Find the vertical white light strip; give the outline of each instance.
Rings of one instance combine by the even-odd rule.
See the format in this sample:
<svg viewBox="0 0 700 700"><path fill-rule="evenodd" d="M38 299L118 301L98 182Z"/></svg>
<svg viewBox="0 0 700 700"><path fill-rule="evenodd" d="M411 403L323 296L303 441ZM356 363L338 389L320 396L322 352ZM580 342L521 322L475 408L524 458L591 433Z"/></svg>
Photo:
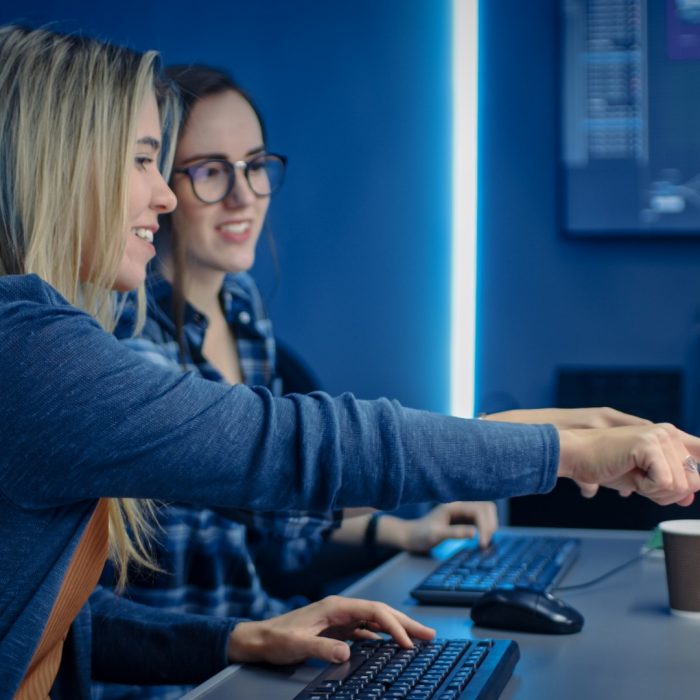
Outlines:
<svg viewBox="0 0 700 700"><path fill-rule="evenodd" d="M452 0L452 89L453 93L452 138L452 202L451 333L450 414L465 417L474 416L475 384L477 210L477 124L478 100L478 0Z"/></svg>

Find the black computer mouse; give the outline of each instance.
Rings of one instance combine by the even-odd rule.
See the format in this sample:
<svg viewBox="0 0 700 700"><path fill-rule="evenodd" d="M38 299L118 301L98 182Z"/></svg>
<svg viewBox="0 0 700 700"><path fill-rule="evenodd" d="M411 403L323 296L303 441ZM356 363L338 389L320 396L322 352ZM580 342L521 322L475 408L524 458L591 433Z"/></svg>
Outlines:
<svg viewBox="0 0 700 700"><path fill-rule="evenodd" d="M579 632L582 628L585 619L579 612L550 593L530 588L516 587L502 589L496 588L486 593L473 604L471 615L474 624L482 627L549 634L569 634Z"/></svg>

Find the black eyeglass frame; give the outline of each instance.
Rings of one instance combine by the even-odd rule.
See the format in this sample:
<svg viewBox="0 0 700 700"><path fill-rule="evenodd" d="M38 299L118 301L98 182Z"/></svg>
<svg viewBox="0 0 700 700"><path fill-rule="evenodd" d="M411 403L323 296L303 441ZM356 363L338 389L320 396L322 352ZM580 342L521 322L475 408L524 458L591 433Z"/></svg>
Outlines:
<svg viewBox="0 0 700 700"><path fill-rule="evenodd" d="M247 184L256 197L268 197L280 189L283 183L288 160L287 156L279 154L266 152L257 155L249 160L242 160L233 162L222 158L209 158L186 167L174 168L173 174L184 174L188 177L193 193L198 200L206 204L216 204L226 199L231 193L235 186L235 176L237 170L242 170ZM198 193L195 184L194 171L209 163L217 163L223 165L228 178L228 183L225 193L220 197L214 200L203 199ZM263 194L257 192L251 181L250 174L250 169L262 160L266 161L272 159L281 163L282 167L278 184L268 192Z"/></svg>

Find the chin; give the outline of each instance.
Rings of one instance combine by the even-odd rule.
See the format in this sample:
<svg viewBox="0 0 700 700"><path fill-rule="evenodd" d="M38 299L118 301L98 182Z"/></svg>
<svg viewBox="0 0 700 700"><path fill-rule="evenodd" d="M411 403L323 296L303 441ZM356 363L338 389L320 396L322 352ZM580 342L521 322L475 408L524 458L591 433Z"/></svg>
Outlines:
<svg viewBox="0 0 700 700"><path fill-rule="evenodd" d="M136 289L145 282L145 271L141 274L129 274L131 275L118 274L112 286L113 291L120 292L129 292Z"/></svg>
<svg viewBox="0 0 700 700"><path fill-rule="evenodd" d="M228 267L227 271L231 273L248 272L253 266L255 262L255 255L247 255L238 257L230 261L231 263Z"/></svg>

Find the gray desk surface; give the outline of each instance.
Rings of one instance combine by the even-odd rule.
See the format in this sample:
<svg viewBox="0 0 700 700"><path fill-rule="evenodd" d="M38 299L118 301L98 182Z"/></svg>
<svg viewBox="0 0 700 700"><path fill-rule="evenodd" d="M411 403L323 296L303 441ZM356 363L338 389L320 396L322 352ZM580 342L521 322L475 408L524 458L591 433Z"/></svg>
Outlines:
<svg viewBox="0 0 700 700"><path fill-rule="evenodd" d="M580 634L565 636L553 636L488 630L472 626L468 608L416 605L407 592L435 567L435 559L400 554L346 590L346 595L382 600L406 612L417 619L436 628L440 637L508 638L518 640L522 657L511 680L500 697L504 700L566 699L671 700L700 697L700 623L672 616L669 611L663 559L647 558L636 562L608 579L589 588L558 594L585 616L585 626ZM185 697L189 699L222 700L226 698L291 698L318 672L318 668L306 667L290 672L231 667ZM557 530L557 534L572 534L582 538L582 548L578 559L560 585L570 585L589 580L634 557L647 537L646 533L636 532L580 530ZM513 530L529 532L538 530L517 528Z"/></svg>

